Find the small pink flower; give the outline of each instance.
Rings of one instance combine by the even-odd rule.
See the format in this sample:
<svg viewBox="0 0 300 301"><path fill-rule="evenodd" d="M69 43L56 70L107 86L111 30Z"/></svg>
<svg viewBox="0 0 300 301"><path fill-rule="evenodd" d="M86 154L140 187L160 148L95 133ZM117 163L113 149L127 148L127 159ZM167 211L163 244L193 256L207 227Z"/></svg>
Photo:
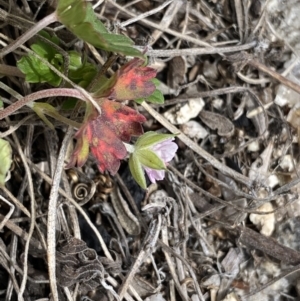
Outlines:
<svg viewBox="0 0 300 301"><path fill-rule="evenodd" d="M158 143L151 147L151 150L166 163L170 162L173 159L178 148L177 144L173 142L174 138L171 138L159 143ZM157 170L149 168L150 167L143 166L143 167L152 183L156 183L156 180L163 180L165 176L165 170Z"/></svg>

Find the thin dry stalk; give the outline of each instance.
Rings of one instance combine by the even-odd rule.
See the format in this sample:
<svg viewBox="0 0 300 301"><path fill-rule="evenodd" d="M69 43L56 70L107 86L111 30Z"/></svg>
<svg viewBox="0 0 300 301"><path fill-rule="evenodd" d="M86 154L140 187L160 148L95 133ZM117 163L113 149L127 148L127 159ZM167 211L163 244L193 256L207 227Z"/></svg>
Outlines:
<svg viewBox="0 0 300 301"><path fill-rule="evenodd" d="M47 248L48 270L51 290L54 301L59 301L57 289L56 272L56 237L55 239L56 231L56 221L57 203L60 183L61 181L61 176L64 166L64 160L66 153L68 144L71 138L72 134L72 128L69 128L66 134L62 143L57 162L56 169L54 174L52 186L49 199L48 212L47 235Z"/></svg>
<svg viewBox="0 0 300 301"><path fill-rule="evenodd" d="M8 220L9 220L15 209L15 207L12 203L7 200L2 196L0 194L0 199L7 204L10 208L9 212L5 215L4 219L1 221L0 226L0 232L2 229L6 224Z"/></svg>
<svg viewBox="0 0 300 301"><path fill-rule="evenodd" d="M23 276L20 288L20 290L18 293L18 299L19 301L23 300L23 294L25 290L27 280L28 266L28 255L30 240L34 230L35 222L35 202L34 189L33 185L31 172L29 167L26 161L26 157L23 151L22 150L19 140L16 134L12 133L13 138L18 150L18 152L20 156L23 163L28 181L28 190L30 198L31 209L30 218L31 218L29 231L28 234L28 239L25 244L24 255L24 265ZM7 118L8 122L10 121ZM30 132L29 135L30 137Z"/></svg>

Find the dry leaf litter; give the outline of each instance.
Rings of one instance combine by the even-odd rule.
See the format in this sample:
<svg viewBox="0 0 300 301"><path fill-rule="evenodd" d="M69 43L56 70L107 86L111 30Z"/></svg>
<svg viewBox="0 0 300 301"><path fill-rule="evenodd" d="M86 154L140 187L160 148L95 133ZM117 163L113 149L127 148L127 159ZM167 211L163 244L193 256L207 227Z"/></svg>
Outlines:
<svg viewBox="0 0 300 301"><path fill-rule="evenodd" d="M138 108L147 118L144 131L175 132L179 150L175 159L170 163L165 180L149 186L147 191L141 190L132 180L125 161L116 177L99 173L92 159L82 168L62 172L57 200L55 226L56 241L54 266L59 300L103 301L113 299L158 301L193 300L229 301L248 300L300 300L299 266L300 262L299 140L300 128L300 76L299 1L251 0L143 1L108 1L91 1L99 17L110 30L126 34L142 49L146 49L150 65L159 71L160 88L166 99L163 105L144 105ZM1 120L1 130L4 134L11 126L15 126L14 134L7 137L14 147L14 160L9 180L1 191L0 300L52 300L47 265L49 258L46 250L48 209L56 168L63 166L57 154L69 143L62 160L68 161L73 145L67 137L70 132L62 125L54 121L55 131L48 129L34 114L23 120L24 114L17 112L8 123ZM34 21L34 14L39 20L50 12L55 1L0 1L1 7L12 14ZM107 54L95 50L70 36L64 29L57 29L57 36L69 42L65 49L76 49L90 61L100 65L107 60ZM24 95L43 86L32 86L17 78L9 77L4 81ZM15 39L23 31L3 20L1 34ZM35 197L35 212L34 231L30 234L30 202ZM17 52L3 60L12 65L21 55ZM20 284L26 275L27 279L24 291L20 294ZM125 61L120 57L112 68L116 68ZM27 159L28 171L21 155L22 148ZM30 239L29 250L25 253L25 242ZM33 184L34 192L33 197L29 191L29 184ZM292 88L291 81L299 86Z"/></svg>

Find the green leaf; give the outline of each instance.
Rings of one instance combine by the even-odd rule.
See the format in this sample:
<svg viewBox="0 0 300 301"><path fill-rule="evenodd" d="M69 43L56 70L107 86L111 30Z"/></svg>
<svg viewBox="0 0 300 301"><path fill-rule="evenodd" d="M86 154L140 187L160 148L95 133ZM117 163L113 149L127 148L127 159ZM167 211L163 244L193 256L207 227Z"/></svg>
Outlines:
<svg viewBox="0 0 300 301"><path fill-rule="evenodd" d="M17 63L18 68L20 69L23 74L25 74L25 80L30 83L44 83L46 82L50 84L55 87L59 86L60 82L61 82L61 78L57 75L42 62L37 58L33 56L29 55L30 56L25 56L20 59Z"/></svg>
<svg viewBox="0 0 300 301"><path fill-rule="evenodd" d="M43 30L42 29L39 33L39 35L40 35L54 43L54 44L59 45L59 39L58 37L54 35L50 35L47 31ZM48 45L49 47L53 47L52 46L46 43L46 45ZM40 41L44 43L46 42Z"/></svg>
<svg viewBox="0 0 300 301"><path fill-rule="evenodd" d="M45 41L38 39L35 43L30 46L30 48L40 56L48 60L49 61L54 58L57 53L57 50L51 45ZM40 31L39 34L40 35L44 37L44 38L57 45L59 45L59 40L58 38L54 36L50 36L50 34L45 31Z"/></svg>
<svg viewBox="0 0 300 301"><path fill-rule="evenodd" d="M54 56L52 55L48 55L53 51L49 50L52 48L49 47L48 49L44 47L40 44L32 44L30 48L40 56L44 58L49 59L49 56L52 57Z"/></svg>
<svg viewBox="0 0 300 301"><path fill-rule="evenodd" d="M164 102L164 97L161 91L156 89L150 96L145 99L148 102L158 104L163 104Z"/></svg>
<svg viewBox="0 0 300 301"><path fill-rule="evenodd" d="M163 170L166 168L165 164L161 158L154 152L148 149L143 149L141 150L136 150L134 153L134 154L139 162L144 166L148 167L152 169L159 170Z"/></svg>
<svg viewBox="0 0 300 301"><path fill-rule="evenodd" d="M92 5L83 0L59 0L57 8L57 15L59 20L63 24L78 37L94 46L107 51L111 51L120 53L127 55L139 57L143 57L142 53L133 47L133 41L127 37L122 35L114 34L109 33L102 22L97 17L93 10Z"/></svg>
<svg viewBox="0 0 300 301"><path fill-rule="evenodd" d="M132 175L135 180L142 188L146 189L147 187L146 180L145 176L144 171L141 164L134 154L131 154L129 160L129 168Z"/></svg>
<svg viewBox="0 0 300 301"><path fill-rule="evenodd" d="M18 68L25 74L25 78L27 82L32 83L44 83L46 82L55 87L59 86L61 82L61 78L47 66L39 59L33 55L29 54L29 55L22 57L17 63ZM38 40L37 42L31 45L31 49L37 54L46 60L59 70L61 71L63 62L63 58L61 54L57 53L56 49L45 41ZM58 41L56 37L51 37L47 32L42 31L38 33L43 36L47 39L56 44L58 44Z"/></svg>
<svg viewBox="0 0 300 301"><path fill-rule="evenodd" d="M169 134L159 134L155 132L151 131L149 131L138 138L137 143L136 141L135 146L136 150L141 150L149 148L154 145L158 143L162 142L171 138L173 138L177 135Z"/></svg>
<svg viewBox="0 0 300 301"><path fill-rule="evenodd" d="M68 27L74 27L83 22L86 17L87 11L87 2L85 1L79 0L59 0L57 4L57 10L56 8L57 15L63 24Z"/></svg>
<svg viewBox="0 0 300 301"><path fill-rule="evenodd" d="M82 62L81 56L78 52L74 51L70 51L68 52L69 56L70 63L69 70L76 70L84 65Z"/></svg>
<svg viewBox="0 0 300 301"><path fill-rule="evenodd" d="M92 86L91 87L90 92L94 93L93 94L93 97L98 98L100 94L100 97L101 99L104 94L106 98L105 91L106 91L110 88L111 88L112 83L111 79L107 78L105 75L99 74L95 78L95 79Z"/></svg>
<svg viewBox="0 0 300 301"><path fill-rule="evenodd" d="M0 163L1 161L0 168L0 184L3 185L4 185L7 173L9 171L12 161L12 150L10 144L5 140L0 138Z"/></svg>
<svg viewBox="0 0 300 301"><path fill-rule="evenodd" d="M25 74L25 78L27 82L34 83L42 83L46 82L55 87L59 86L61 82L61 78L47 66L37 58L33 55L28 55L21 58L17 63L17 65L21 71ZM70 61L69 66L69 78L77 84L83 87L87 87L97 73L97 68L93 65L85 61L83 63L81 56L78 52L74 51L68 51ZM50 63L57 69L62 72L63 68L63 57L55 48L43 41L39 41L31 46L32 50L45 59ZM50 39L52 42L53 38Z"/></svg>
<svg viewBox="0 0 300 301"><path fill-rule="evenodd" d="M84 88L85 88L89 85L96 75L97 73L97 67L87 62L84 62L81 66L76 69L74 68L70 68L69 73L69 78L74 82L80 86Z"/></svg>

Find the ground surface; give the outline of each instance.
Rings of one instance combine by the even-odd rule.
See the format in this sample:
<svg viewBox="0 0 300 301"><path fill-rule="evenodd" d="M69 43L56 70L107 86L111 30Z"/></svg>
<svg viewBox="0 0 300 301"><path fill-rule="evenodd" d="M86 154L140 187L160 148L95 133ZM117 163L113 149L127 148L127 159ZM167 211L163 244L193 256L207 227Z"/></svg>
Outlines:
<svg viewBox="0 0 300 301"><path fill-rule="evenodd" d="M150 66L157 69L165 104L142 106L129 103L147 117L144 131L176 132L179 149L163 181L150 185L147 191L141 190L131 177L125 159L116 177L99 173L92 156L82 168L65 170L57 173L70 158L70 149L66 145L74 133L73 129L51 118L55 130L50 129L27 107L0 121L1 135L13 146L13 161L9 179L1 190L0 300L23 300L108 300L120 296L128 300L228 300L300 300L300 286L298 271L300 262L299 143L299 102L300 83L298 57L300 50L300 1L229 0L167 1L109 1L92 2L98 15L110 31L126 34L142 49L146 49ZM0 1L0 7L10 15L1 14L1 46L9 38L15 40L31 25L23 19L36 22L52 12L56 1ZM14 68L11 75L8 70L2 78L0 94L5 106L16 100L17 94L26 95L49 88L48 84L28 84ZM60 49L78 51L86 60L100 67L107 61L107 54L79 41L58 23L53 26L59 39L67 44ZM2 58L2 65L14 66L26 50L18 49ZM64 99L50 98L46 100L58 109L68 119L72 112L60 109ZM126 61L120 56L111 67L115 71ZM77 122L83 121L79 110Z"/></svg>

